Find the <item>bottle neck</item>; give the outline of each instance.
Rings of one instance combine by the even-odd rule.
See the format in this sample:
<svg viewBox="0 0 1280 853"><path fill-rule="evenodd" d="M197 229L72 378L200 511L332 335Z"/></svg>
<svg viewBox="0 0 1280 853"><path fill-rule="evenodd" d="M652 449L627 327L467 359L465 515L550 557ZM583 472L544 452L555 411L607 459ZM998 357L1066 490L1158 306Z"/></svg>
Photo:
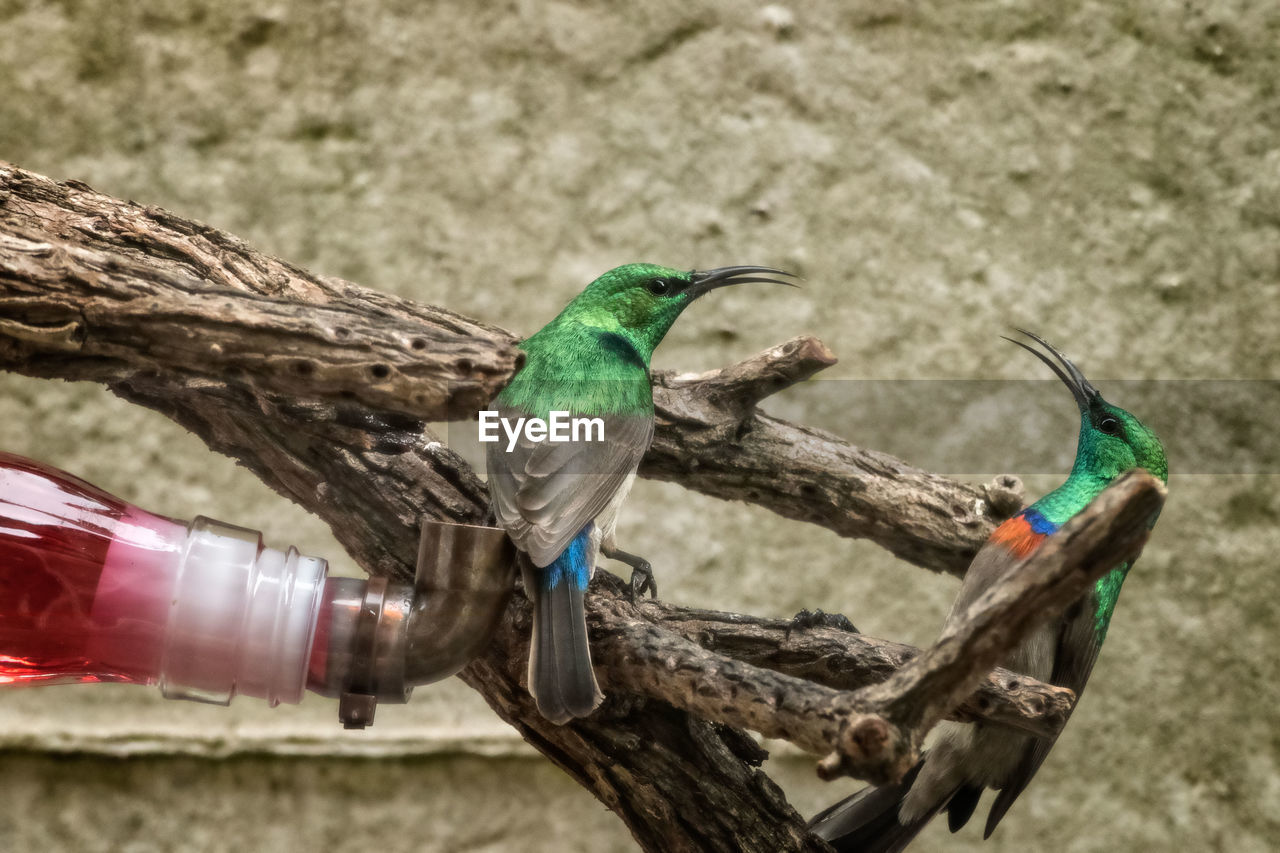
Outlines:
<svg viewBox="0 0 1280 853"><path fill-rule="evenodd" d="M325 560L301 555L292 546L287 552L264 547L259 533L198 516L190 525L178 559L159 670L159 686L165 696L227 705L235 694L262 698L273 706L281 702L295 704L302 699L327 569Z"/></svg>

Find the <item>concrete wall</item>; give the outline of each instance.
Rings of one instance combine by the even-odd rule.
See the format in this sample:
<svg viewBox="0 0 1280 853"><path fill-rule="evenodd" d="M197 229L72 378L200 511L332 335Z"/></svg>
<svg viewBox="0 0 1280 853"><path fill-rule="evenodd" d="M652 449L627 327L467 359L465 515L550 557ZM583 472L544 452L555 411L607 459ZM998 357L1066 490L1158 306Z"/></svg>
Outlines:
<svg viewBox="0 0 1280 853"><path fill-rule="evenodd" d="M828 425L851 439L976 477L1027 471L1032 491L1051 488L1069 463L1074 425L1066 393L1046 383L1022 405L979 406L962 384L936 396L909 382L866 405L858 379L1046 379L1045 369L996 337L1012 325L1030 326L1066 348L1116 401L1136 410L1170 440L1171 498L1151 546L1131 577L1091 688L1052 757L991 842L933 825L915 850L1267 850L1280 836L1277 621L1280 498L1272 432L1280 404L1274 385L1225 383L1280 375L1280 95L1280 12L1264 3L817 1L775 5L717 2L578 3L72 2L0 1L0 159L204 220L298 264L530 333L598 272L631 259L681 266L768 263L801 272L806 289L721 292L689 311L657 355L658 366L694 370L722 364L799 333L819 334L843 359L821 383L786 393L767 408ZM313 698L296 710L168 704L143 688L56 688L0 694L0 846L16 850L594 850L635 849L620 823L552 766L533 755L459 683L424 689L408 708L385 708L369 733L342 734L328 702ZM898 564L874 547L661 484L639 483L620 534L661 572L663 594L684 603L786 616L805 606L845 612L866 632L923 644L936 632L956 582ZM323 526L159 416L125 405L97 387L0 377L0 448L48 460L169 516L205 514L256 527L352 570ZM815 781L809 760L783 751L772 768L807 812L854 787ZM1209 383L1145 385L1142 411L1119 379L1210 379Z"/></svg>

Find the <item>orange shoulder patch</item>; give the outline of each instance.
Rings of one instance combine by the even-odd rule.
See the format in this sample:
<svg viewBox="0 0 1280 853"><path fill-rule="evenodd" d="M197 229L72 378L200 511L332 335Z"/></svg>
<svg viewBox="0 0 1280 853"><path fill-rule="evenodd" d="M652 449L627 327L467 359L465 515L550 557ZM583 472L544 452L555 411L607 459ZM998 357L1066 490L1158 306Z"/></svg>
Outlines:
<svg viewBox="0 0 1280 853"><path fill-rule="evenodd" d="M1024 558L1034 551L1046 537L1046 534L1035 532L1029 520L1023 515L1019 514L1005 521L989 537L989 542L1001 545L1007 549L1016 557L1020 559Z"/></svg>

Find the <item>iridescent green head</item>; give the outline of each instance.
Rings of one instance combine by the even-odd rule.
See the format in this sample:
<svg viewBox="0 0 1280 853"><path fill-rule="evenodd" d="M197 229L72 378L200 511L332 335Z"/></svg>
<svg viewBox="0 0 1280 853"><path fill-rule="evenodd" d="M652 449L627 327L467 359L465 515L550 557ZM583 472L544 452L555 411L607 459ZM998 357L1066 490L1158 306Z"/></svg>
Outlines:
<svg viewBox="0 0 1280 853"><path fill-rule="evenodd" d="M762 266L735 266L702 271L682 271L651 264L634 263L617 267L601 275L570 303L549 327L571 323L587 326L621 335L630 343L647 363L653 351L682 311L701 295L721 287L752 282L790 283L770 276L791 276L787 272Z"/></svg>
<svg viewBox="0 0 1280 853"><path fill-rule="evenodd" d="M1163 445L1154 432L1129 412L1107 402L1070 360L1040 337L1019 328L1021 333L1033 339L1057 359L1057 363L1043 353L1021 341L1005 338L1026 349L1050 367L1071 391L1081 412L1081 431L1073 473L1086 474L1109 482L1129 470L1140 467L1163 481L1167 481L1168 469Z"/></svg>

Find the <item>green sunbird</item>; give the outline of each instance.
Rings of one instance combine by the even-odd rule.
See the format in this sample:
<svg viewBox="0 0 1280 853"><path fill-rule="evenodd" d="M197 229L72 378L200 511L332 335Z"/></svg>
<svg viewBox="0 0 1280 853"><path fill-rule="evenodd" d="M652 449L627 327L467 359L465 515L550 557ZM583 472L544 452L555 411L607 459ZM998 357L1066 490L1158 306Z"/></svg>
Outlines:
<svg viewBox="0 0 1280 853"><path fill-rule="evenodd" d="M863 789L812 818L811 829L840 852L887 853L903 850L935 815L945 810L953 833L967 823L986 787L1000 790L987 817L984 837L988 837L1038 770L1057 738L1038 738L993 725L943 722L937 740L910 772L897 784ZM1036 355L1069 387L1081 414L1076 458L1067 481L997 527L969 566L946 625L964 618L970 606L1001 577L1017 566L1123 473L1139 468L1166 482L1168 473L1165 453L1159 438L1132 414L1105 401L1072 362L1038 336L1024 332L1057 359L1058 363L1025 343L1008 339ZM1114 567L1056 621L1040 626L1011 652L1003 667L1073 690L1079 698L1088 680L1104 640L1130 562Z"/></svg>
<svg viewBox="0 0 1280 853"><path fill-rule="evenodd" d="M529 688L542 715L557 724L590 714L603 698L593 673L585 623L584 596L599 553L632 566L631 594L657 593L649 562L617 548L614 538L616 518L654 433L654 410L649 372L651 355L682 311L698 297L716 288L751 282L787 283L771 276L792 275L769 267L737 266L701 271L682 271L649 264L629 264L612 269L588 285L556 318L521 344L526 362L494 402L510 440L491 442L487 450L488 482L497 519L518 547L525 589L533 605L533 633L529 665ZM560 441L551 441L547 423L565 415L594 421ZM544 422L534 429L531 418Z"/></svg>

